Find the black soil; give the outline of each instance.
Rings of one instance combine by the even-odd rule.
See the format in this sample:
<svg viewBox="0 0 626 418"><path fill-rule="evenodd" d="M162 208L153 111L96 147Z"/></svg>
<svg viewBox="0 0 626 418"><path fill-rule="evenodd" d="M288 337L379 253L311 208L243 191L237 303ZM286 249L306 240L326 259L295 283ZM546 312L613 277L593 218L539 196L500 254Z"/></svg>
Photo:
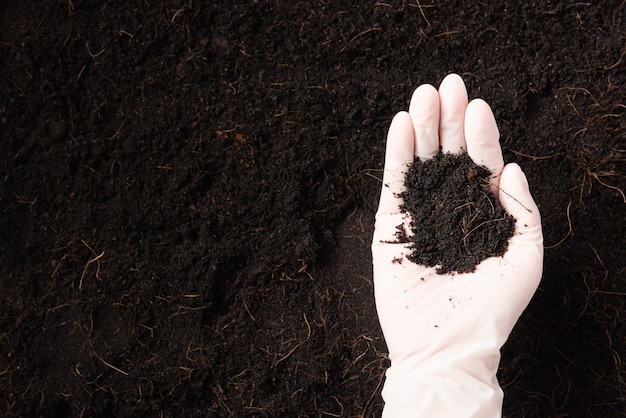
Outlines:
<svg viewBox="0 0 626 418"><path fill-rule="evenodd" d="M379 416L382 409L381 387L388 362L373 299L370 245L381 182L386 132L395 112L407 109L412 90L422 83L438 85L449 72L458 72L467 83L470 98L482 97L493 107L499 125L505 161L521 164L541 211L545 236L545 273L538 291L504 348L498 376L505 390L505 417L621 417L626 396L626 253L624 248L626 208L626 8L622 1L572 2L280 1L195 1L26 0L0 3L0 396L0 417Z"/></svg>
<svg viewBox="0 0 626 418"><path fill-rule="evenodd" d="M496 197L490 190L490 171L474 163L466 153L457 154L439 153L434 158L422 161L417 157L407 172L405 183L406 190L400 194L404 201L402 210L410 215L411 234L406 239L411 243L409 247L412 251L407 257L410 261L431 267L436 267L437 274L473 272L479 263L489 257L502 256L508 247L508 240L513 236L515 220L505 211Z"/></svg>

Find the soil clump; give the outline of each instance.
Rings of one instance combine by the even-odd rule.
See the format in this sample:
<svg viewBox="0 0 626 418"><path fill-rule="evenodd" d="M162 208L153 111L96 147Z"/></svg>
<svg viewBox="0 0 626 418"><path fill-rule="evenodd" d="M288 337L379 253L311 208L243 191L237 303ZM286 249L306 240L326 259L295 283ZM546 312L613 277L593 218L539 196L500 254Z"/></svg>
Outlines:
<svg viewBox="0 0 626 418"><path fill-rule="evenodd" d="M434 158L422 161L417 157L406 175L405 183L406 189L401 195L405 201L401 209L412 216L410 224L412 235L403 237L404 231L399 230L397 238L409 240L412 253L407 256L410 261L430 267L435 267L438 274L457 272L462 273L473 272L478 264L486 258L503 255L508 246L508 240L514 233L514 218L506 212L490 189L489 179L491 175L489 170L474 163L466 153L457 154L439 153Z"/></svg>

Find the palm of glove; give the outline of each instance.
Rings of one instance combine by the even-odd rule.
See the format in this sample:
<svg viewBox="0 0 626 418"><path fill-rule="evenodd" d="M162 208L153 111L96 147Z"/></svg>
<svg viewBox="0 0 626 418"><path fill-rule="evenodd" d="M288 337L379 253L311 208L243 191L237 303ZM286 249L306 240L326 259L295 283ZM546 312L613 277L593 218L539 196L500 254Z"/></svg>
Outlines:
<svg viewBox="0 0 626 418"><path fill-rule="evenodd" d="M451 74L442 83L439 90L427 85L421 86L414 92L409 111L397 114L389 128L383 184L372 246L376 304L393 368L403 365L436 369L441 364L463 369L468 362L483 362L487 367L483 379L495 379L500 349L537 288L542 272L543 244L539 211L529 192L525 176L516 164L504 165L499 142L499 133L492 111L483 100L475 100L468 104L466 89L460 77ZM405 224L405 231L410 231L409 221L400 209L405 174L414 157L429 158L439 152L441 146L442 151L455 153L466 150L474 162L488 168L492 173L491 188L507 211L516 218L515 233L504 256L485 259L473 273L437 275L434 268L416 265L405 258L410 252L407 244L394 242L398 225Z"/></svg>

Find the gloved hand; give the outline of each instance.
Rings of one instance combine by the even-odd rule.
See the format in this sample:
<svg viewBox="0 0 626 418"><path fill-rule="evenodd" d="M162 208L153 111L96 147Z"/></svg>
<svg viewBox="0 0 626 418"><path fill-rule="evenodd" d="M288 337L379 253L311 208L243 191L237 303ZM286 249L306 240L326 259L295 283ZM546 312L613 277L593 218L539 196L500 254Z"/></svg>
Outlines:
<svg viewBox="0 0 626 418"><path fill-rule="evenodd" d="M500 356L500 350L537 288L542 274L543 256L543 241L539 211L530 193L525 176L517 164L504 165L499 140L499 134L493 113L486 102L477 99L469 103L465 86L460 76L452 74L444 79L438 91L430 85L422 85L414 92L408 112L400 112L394 118L388 132L383 184L372 244L375 296L378 315L388 348L391 365L387 372L382 394L385 404L383 417L501 417L503 394L496 377ZM485 259L473 273L438 275L433 268L415 264L405 258L411 251L406 243L395 243L397 226L404 223L406 231L410 231L409 220L400 210L405 174L415 155L425 160L439 152L440 146L444 152L457 153L465 149L473 161L488 168L492 173L491 188L507 212L516 219L514 235L504 256Z"/></svg>

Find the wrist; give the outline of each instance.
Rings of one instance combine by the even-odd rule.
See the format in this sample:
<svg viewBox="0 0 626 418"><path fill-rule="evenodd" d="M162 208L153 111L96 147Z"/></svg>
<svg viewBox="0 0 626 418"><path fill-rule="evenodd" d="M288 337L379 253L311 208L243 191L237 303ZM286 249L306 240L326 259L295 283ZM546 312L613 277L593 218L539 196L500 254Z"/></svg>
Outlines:
<svg viewBox="0 0 626 418"><path fill-rule="evenodd" d="M501 417L503 394L496 377L500 358L500 340L496 337L458 341L446 346L438 345L413 354L390 351L391 366L387 371L382 395L385 402L384 417L401 417L405 416L418 417Z"/></svg>
<svg viewBox="0 0 626 418"><path fill-rule="evenodd" d="M417 367L405 362L398 364L392 364L386 373L386 378L382 393L385 404L383 417L473 417L490 418L501 417L503 393L497 381L496 375L499 356L495 358L482 359L475 362L470 360L452 363L447 363L423 364Z"/></svg>

